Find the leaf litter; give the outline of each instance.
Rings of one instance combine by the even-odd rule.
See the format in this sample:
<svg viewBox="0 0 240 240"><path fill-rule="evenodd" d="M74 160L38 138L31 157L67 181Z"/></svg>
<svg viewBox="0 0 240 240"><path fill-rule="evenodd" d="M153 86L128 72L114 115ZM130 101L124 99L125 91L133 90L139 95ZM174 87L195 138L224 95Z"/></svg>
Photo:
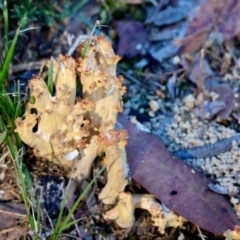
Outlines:
<svg viewBox="0 0 240 240"><path fill-rule="evenodd" d="M239 129L237 125L239 118L239 62L238 57L239 53L236 47L238 39L231 39L239 33L238 22L234 23L236 27L232 29L232 25L238 10L238 1L228 1L225 9L219 9L220 4L212 1L206 1L205 5L200 6L196 17L204 23L202 28L198 27L190 35L186 35L186 42L190 38L194 45L192 49L190 41L185 43L183 38L182 52L194 51L201 47L203 52L191 53L182 55L179 62L185 69L184 75L178 74L175 86L171 86L171 91L166 94L166 84L174 75L174 71L165 80L165 76L160 77L160 87L154 92L147 92L142 89L134 90L134 87L128 84L129 88L125 111L126 114L135 116L153 133L161 138L170 151L178 153L198 148L199 155L204 152L205 156L185 157L185 163L202 172L214 182L210 185L205 185L209 192L213 191L222 194L228 193L231 197L231 201L235 208L235 212L230 210L231 214L239 214L238 210L239 202L239 152L240 148L238 135ZM152 33L149 40L154 42L156 48L151 53L153 57L165 65L175 54L174 46L169 40L176 41L176 28L172 24L169 28L166 23L159 32L153 26L150 31ZM137 175L134 179L139 182L149 191L158 175L154 174L156 165L151 166L152 152L160 150L156 147L146 152L148 161L140 153L142 149L131 154L131 150L129 149L131 160L139 162L139 168L131 166L134 172L146 171L149 166L153 172L146 174L151 181ZM208 39L212 29L209 30L209 21L205 21L204 15L214 10L217 3L221 18L216 22L219 33L223 36L221 41ZM158 49L166 51L163 43L172 51L168 54L156 56ZM171 180L166 177L164 172L159 171L162 175L165 183L171 190ZM146 96L140 105L136 93ZM170 95L174 92L178 92L174 100L169 103ZM139 159L143 159L150 164L142 167ZM157 102L158 108L153 112L152 101ZM181 84L189 84L188 90L181 89ZM141 140L135 140L135 136L133 138L140 146L146 137ZM198 88L192 88L189 82L190 80ZM186 34L194 23L193 17ZM163 199L163 193L158 197L168 206ZM153 158L165 155L163 151ZM160 187L155 186L154 190L161 192ZM142 120L144 116L150 116L149 120ZM131 148L138 144L129 142ZM233 18L228 14L234 10ZM157 91L165 92L159 96ZM213 226L207 224L212 232ZM147 103L149 107L140 107ZM183 203L182 208L186 209ZM145 68L146 73L149 70ZM204 211L205 207L200 210Z"/></svg>
<svg viewBox="0 0 240 240"><path fill-rule="evenodd" d="M194 51L200 48L207 39L210 34L215 37L218 42L221 43L226 40L230 39L235 36L240 32L240 21L239 16L240 10L239 6L240 2L237 0L223 0L221 1L209 0L202 4L199 11L190 23L187 29L185 37L181 42L181 47L179 53Z"/></svg>

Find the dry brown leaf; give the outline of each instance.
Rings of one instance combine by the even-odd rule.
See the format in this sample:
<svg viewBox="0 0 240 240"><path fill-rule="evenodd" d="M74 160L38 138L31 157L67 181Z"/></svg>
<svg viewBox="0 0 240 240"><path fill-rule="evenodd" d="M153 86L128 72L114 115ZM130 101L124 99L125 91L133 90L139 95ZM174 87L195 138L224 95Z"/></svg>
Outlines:
<svg viewBox="0 0 240 240"><path fill-rule="evenodd" d="M147 40L147 33L143 24L140 22L133 20L122 20L116 22L116 27L118 34L119 38L119 42L117 48L117 54L121 56L125 56L132 57L136 55L141 53L143 47Z"/></svg>
<svg viewBox="0 0 240 240"><path fill-rule="evenodd" d="M209 0L202 5L200 10L196 16L192 20L187 30L185 38L181 40L181 47L178 53L183 53L196 50L202 46L211 32L215 32L217 38L219 42L229 39L237 35L240 31L240 20L239 16L240 12L240 0L223 0L219 1L213 0Z"/></svg>
<svg viewBox="0 0 240 240"><path fill-rule="evenodd" d="M188 76L190 80L198 86L199 79L200 77L204 79L207 77L212 75L213 73L211 69L207 60L203 58L204 59L197 58L195 62L194 62L192 67L188 69L189 71L189 76Z"/></svg>
<svg viewBox="0 0 240 240"><path fill-rule="evenodd" d="M0 213L1 217L0 226L0 230L12 227L16 225L16 219L27 219L26 211L25 208L25 204L6 202L0 202Z"/></svg>
<svg viewBox="0 0 240 240"><path fill-rule="evenodd" d="M216 86L211 88L210 90L218 94L219 96L217 99L217 101L225 103L225 107L217 114L218 117L222 119L226 119L230 117L231 114L234 109L235 101L234 94L235 94L234 92L229 86L225 85L219 85L221 86Z"/></svg>
<svg viewBox="0 0 240 240"><path fill-rule="evenodd" d="M211 183L209 179L194 171L182 161L171 154L160 139L155 136L139 130L136 125L129 123L122 114L119 118L120 122L129 133L129 143L126 148L128 161L132 175L134 180L141 185L161 201L165 205L188 220L202 228L214 233L223 234L223 232L229 229L233 229L235 225L239 224L239 221L227 198L211 191L207 185Z"/></svg>

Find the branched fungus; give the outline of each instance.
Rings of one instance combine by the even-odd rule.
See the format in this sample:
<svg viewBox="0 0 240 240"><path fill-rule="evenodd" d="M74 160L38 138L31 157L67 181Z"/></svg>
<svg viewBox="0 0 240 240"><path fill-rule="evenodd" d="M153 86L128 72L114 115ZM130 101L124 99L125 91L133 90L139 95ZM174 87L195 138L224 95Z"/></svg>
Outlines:
<svg viewBox="0 0 240 240"><path fill-rule="evenodd" d="M53 78L55 89L55 95L50 94L47 86L41 76L37 75L30 80L29 85L31 96L35 101L27 105L28 109L24 119L17 118L15 121L16 125L16 130L23 141L34 149L35 155L42 157L66 167L71 167L70 177L80 180L89 177L90 171L94 160L97 156L104 155L104 163L106 167L108 180L105 186L99 194L99 198L106 204L115 204L118 198L116 206L105 214L105 219L115 219L120 227L126 228L131 227L134 223L134 212L135 208L140 208L148 210L152 216L152 220L158 228L159 232L163 233L166 226L171 226L176 227L181 225L185 220L170 211L166 211L151 195L137 195L123 192L128 182L128 166L126 156L125 147L127 143L128 134L126 130L122 129L116 130L115 125L117 121L117 114L123 110L122 103L122 97L126 88L122 86L123 80L122 76L116 78L116 65L121 57L115 55L111 45L103 36L96 36L88 47L87 42L81 44L78 48L78 56L76 60L68 56L59 55L58 61L53 59ZM82 99L76 100L76 73L79 77L82 88ZM87 50L87 54L82 58L82 52ZM50 66L50 62L47 62L47 66Z"/></svg>
<svg viewBox="0 0 240 240"><path fill-rule="evenodd" d="M99 197L105 204L113 204L118 196L118 193L124 189L127 184L128 168L126 158L125 147L128 134L126 130L114 130L117 119L118 112L122 111L122 94L126 91L122 85L123 77L116 77L116 65L121 57L115 55L110 43L105 38L101 37L95 37L89 47L87 55L82 59L81 52L85 47L86 42L81 44L78 49L79 57L75 60L68 56L60 55L58 61L53 59L53 77L56 93L54 96L51 95L45 82L39 75L35 76L30 80L29 85L31 92L31 96L35 98L35 103L29 103L25 119L16 118L17 131L24 142L34 148L34 153L38 156L44 157L62 165L73 167L70 175L72 178L83 179L89 176L90 171L93 162L96 157L105 153L105 163L108 173L108 182ZM83 95L81 100L76 101L76 73L78 74L81 82ZM47 62L48 67L51 62Z"/></svg>

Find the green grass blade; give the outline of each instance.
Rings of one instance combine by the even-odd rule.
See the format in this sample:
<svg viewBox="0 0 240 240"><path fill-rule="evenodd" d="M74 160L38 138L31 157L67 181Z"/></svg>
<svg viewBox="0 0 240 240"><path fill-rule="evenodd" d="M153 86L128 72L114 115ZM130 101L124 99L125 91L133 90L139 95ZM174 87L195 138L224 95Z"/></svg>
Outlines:
<svg viewBox="0 0 240 240"><path fill-rule="evenodd" d="M68 215L67 215L62 224L59 230L59 234L60 233L65 229L65 225L67 225L72 215L76 209L81 200L83 199L86 194L90 189L93 184L103 171L104 171L105 167L103 167L95 176L92 180L80 195L77 200L69 211Z"/></svg>
<svg viewBox="0 0 240 240"><path fill-rule="evenodd" d="M84 47L83 51L81 55L82 58L84 59L88 52L91 40L91 39L90 37L87 41L87 42Z"/></svg>
<svg viewBox="0 0 240 240"><path fill-rule="evenodd" d="M74 16L90 28L93 28L94 26L90 20L86 17L81 14L78 14Z"/></svg>
<svg viewBox="0 0 240 240"><path fill-rule="evenodd" d="M0 135L0 146L2 144L6 137L7 136L7 132L6 131L4 132Z"/></svg>
<svg viewBox="0 0 240 240"><path fill-rule="evenodd" d="M34 200L35 201L34 195L32 191L34 189L33 186L29 171L28 170L27 166L24 164L22 164L22 171L25 177L26 182L28 190L29 190L31 198L34 204L35 204Z"/></svg>
<svg viewBox="0 0 240 240"><path fill-rule="evenodd" d="M71 184L71 179L70 179L66 188L66 194L65 192L62 202L61 200L60 210L57 220L55 227L54 236L55 237L57 237L59 228L60 228L60 224L63 214L64 209L68 194L69 188ZM52 238L55 239L57 238Z"/></svg>
<svg viewBox="0 0 240 240"><path fill-rule="evenodd" d="M29 97L29 103L34 104L35 104L36 100L34 96L33 95Z"/></svg>
<svg viewBox="0 0 240 240"><path fill-rule="evenodd" d="M7 1L3 0L2 2L2 0L0 1L2 8L4 23L4 45L5 55L8 51L8 39L9 23L8 12Z"/></svg>
<svg viewBox="0 0 240 240"><path fill-rule="evenodd" d="M6 142L8 147L13 159L15 159L16 155L14 146L13 145L11 138L7 135L6 138ZM3 132L7 132L7 128L1 116L0 117L0 128L1 128Z"/></svg>
<svg viewBox="0 0 240 240"><path fill-rule="evenodd" d="M83 51L81 55L82 58L84 59L88 52L89 48L92 38L93 35L96 28L99 26L100 22L98 21L97 20L92 31L90 34L90 35L84 47Z"/></svg>
<svg viewBox="0 0 240 240"><path fill-rule="evenodd" d="M4 104L4 105L6 109L6 105L8 107L7 110L9 114L9 117L13 118L15 113L14 106L14 104L11 98L7 92L4 86L2 84L0 87L0 90L1 88L0 93L1 103Z"/></svg>
<svg viewBox="0 0 240 240"><path fill-rule="evenodd" d="M26 187L24 176L22 162L22 157L18 155L15 159L14 161L16 169L17 177L18 183L23 200L27 209L28 210L30 209L26 206L29 206L27 196L27 185Z"/></svg>
<svg viewBox="0 0 240 240"><path fill-rule="evenodd" d="M47 83L50 94L53 94L53 58L51 58L51 60L48 72L48 81Z"/></svg>
<svg viewBox="0 0 240 240"><path fill-rule="evenodd" d="M227 236L227 240L232 240L232 239L229 233L229 230L225 232Z"/></svg>
<svg viewBox="0 0 240 240"><path fill-rule="evenodd" d="M34 217L31 213L31 206L28 197L28 193L27 189L31 189L32 191L32 186L30 182L29 184L29 178L30 176L28 170L24 164L22 164L22 150L19 150L19 153L15 159L14 158L14 163L17 175L16 173L16 175L18 184L21 194L27 213L29 223L32 230L35 231L37 230L37 227L35 223ZM28 192L31 194L31 191ZM30 200L32 201L34 198ZM26 178L26 182L25 180Z"/></svg>
<svg viewBox="0 0 240 240"><path fill-rule="evenodd" d="M40 211L40 202L42 201L39 201L39 206L35 198L34 191L34 189L31 177L28 169L26 165L24 164L22 164L22 172L25 177L25 183L24 181L26 194L30 196L30 199L33 205L33 207L37 207L37 214L36 219L30 212L29 220L31 228L33 230L38 233L40 232L40 216L41 218ZM31 218L33 219L30 219Z"/></svg>
<svg viewBox="0 0 240 240"><path fill-rule="evenodd" d="M80 2L76 4L73 8L71 12L73 13L77 11L84 5L89 1L87 0L81 0L83 1L78 1Z"/></svg>
<svg viewBox="0 0 240 240"><path fill-rule="evenodd" d="M23 103L19 102L18 103L16 106L15 114L14 115L14 119L13 119L14 121L17 117L21 117L22 115L22 104Z"/></svg>
<svg viewBox="0 0 240 240"><path fill-rule="evenodd" d="M16 95L17 93L16 100L17 98L17 103L20 103L21 101L21 92L20 81L18 80L17 84L17 88Z"/></svg>
<svg viewBox="0 0 240 240"><path fill-rule="evenodd" d="M37 203L37 227L39 234L41 231L41 205L43 197L42 194L42 188L40 192L40 197Z"/></svg>
<svg viewBox="0 0 240 240"><path fill-rule="evenodd" d="M10 48L7 54L2 70L0 74L0 90L2 89L5 78L6 79L8 72L9 68L14 52L18 37L19 33L19 31L17 31L15 35Z"/></svg>
<svg viewBox="0 0 240 240"><path fill-rule="evenodd" d="M8 111L4 106L7 106L0 103L0 109L1 115L3 118L5 122L9 123L13 120L12 119L9 114ZM0 100L1 102L1 98Z"/></svg>
<svg viewBox="0 0 240 240"><path fill-rule="evenodd" d="M38 74L39 74L41 77L43 73L43 69L45 65L43 64L42 64Z"/></svg>
<svg viewBox="0 0 240 240"><path fill-rule="evenodd" d="M82 220L83 219L85 218L81 218L76 220L75 220L65 225L65 227L61 230L63 231L69 228L73 225Z"/></svg>
<svg viewBox="0 0 240 240"><path fill-rule="evenodd" d="M22 142L20 137L18 133L14 133L15 137L16 145L19 150L22 146ZM15 126L14 124L14 128L15 130Z"/></svg>
<svg viewBox="0 0 240 240"><path fill-rule="evenodd" d="M60 226L60 223L62 218L63 212L65 205L67 197L67 193L70 185L70 181L67 187L66 192L63 199L61 204L60 211L55 228L54 233L51 239L54 240L56 240L61 233L68 228L77 222L81 220L82 219L78 219L70 222L69 221L80 202L84 197L86 194L90 189L92 185L104 170L105 168L104 166L95 176L92 180L80 195L72 207L69 211L68 214Z"/></svg>
<svg viewBox="0 0 240 240"><path fill-rule="evenodd" d="M13 104L15 104L17 103L17 99L15 94L17 91L17 85L15 80L14 82L14 84L13 89L14 87L13 94L13 102L12 100Z"/></svg>
<svg viewBox="0 0 240 240"><path fill-rule="evenodd" d="M18 104L21 100L21 92L20 85L20 81L18 79L17 84L15 80L14 82L14 88L12 96L13 100L14 101L12 101L14 105Z"/></svg>

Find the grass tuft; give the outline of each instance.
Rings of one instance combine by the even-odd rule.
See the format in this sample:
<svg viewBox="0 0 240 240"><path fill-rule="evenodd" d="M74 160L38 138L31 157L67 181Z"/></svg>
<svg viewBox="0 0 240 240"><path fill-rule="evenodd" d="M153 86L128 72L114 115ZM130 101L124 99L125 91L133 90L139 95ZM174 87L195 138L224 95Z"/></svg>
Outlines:
<svg viewBox="0 0 240 240"><path fill-rule="evenodd" d="M9 93L6 87L8 78L9 68L13 58L15 49L20 33L30 29L21 30L21 27L25 25L28 17L29 17L29 12L23 11L15 5L15 13L23 17L9 47L9 38L8 34L9 30L8 13L8 6L6 0L0 0L0 9L3 13L4 27L4 44L0 59L0 129L0 145L6 143L10 152L15 168L17 181L22 198L25 205L30 229L28 233L36 239L41 239L45 238L42 232L42 228L45 230L41 223L44 221L44 215L41 209L41 200L36 199L35 193L31 177L27 167L24 162L24 147L18 134L14 132L15 126L14 122L16 118L24 116L25 112L26 102L23 102L21 97L20 84L19 82L15 83L13 92ZM69 188L71 180L70 180L60 206L60 209L56 224L53 227L52 235L50 237L51 240L57 240L60 235L65 231L82 219L71 220L74 212L86 194L90 189L92 185L103 171L105 167L103 167L79 196L74 204L69 210L66 216L64 216L64 212ZM48 71L47 85L51 94L53 94L53 59L51 59L50 65ZM84 48L82 55L83 59L87 55L94 31L99 24L99 22L97 21ZM74 9L75 12L88 0L82 0ZM31 8L32 1L25 1L26 8ZM34 104L35 101L34 96L30 96L29 101ZM46 21L51 22L47 18ZM40 195L42 199L42 192Z"/></svg>
<svg viewBox="0 0 240 240"><path fill-rule="evenodd" d="M66 203L68 192L70 185L71 181L69 181L66 191L66 192L62 201L60 209L60 212L58 216L57 222L55 226L54 232L52 237L51 240L57 240L59 235L64 231L71 227L71 226L75 224L82 219L72 220L74 221L69 222L69 221L72 216L74 212L77 208L80 202L84 197L86 194L90 189L93 184L103 171L104 171L105 167L101 167L103 168L96 174L92 180L87 186L77 199L72 207L69 211L63 222L61 222L65 205Z"/></svg>

